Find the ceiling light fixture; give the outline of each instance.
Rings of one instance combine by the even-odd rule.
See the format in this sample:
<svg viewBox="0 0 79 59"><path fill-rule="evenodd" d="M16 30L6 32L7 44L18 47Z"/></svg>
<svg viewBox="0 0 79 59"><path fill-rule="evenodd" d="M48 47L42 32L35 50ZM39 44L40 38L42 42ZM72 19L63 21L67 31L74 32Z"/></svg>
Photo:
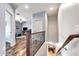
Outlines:
<svg viewBox="0 0 79 59"><path fill-rule="evenodd" d="M50 7L49 10L51 10L51 11L55 8Z"/></svg>
<svg viewBox="0 0 79 59"><path fill-rule="evenodd" d="M25 5L25 8L29 8L29 6L27 5Z"/></svg>

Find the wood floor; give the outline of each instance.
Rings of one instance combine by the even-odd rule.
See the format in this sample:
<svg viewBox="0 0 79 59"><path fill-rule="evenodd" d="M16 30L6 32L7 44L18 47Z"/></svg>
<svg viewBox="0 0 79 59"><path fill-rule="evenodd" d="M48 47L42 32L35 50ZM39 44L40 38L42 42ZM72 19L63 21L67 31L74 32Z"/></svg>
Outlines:
<svg viewBox="0 0 79 59"><path fill-rule="evenodd" d="M53 51L48 51L48 56L56 56L56 53L51 52Z"/></svg>
<svg viewBox="0 0 79 59"><path fill-rule="evenodd" d="M25 37L20 38L16 39L16 44L12 47L6 50L6 55L9 56L26 56L26 41Z"/></svg>
<svg viewBox="0 0 79 59"><path fill-rule="evenodd" d="M48 46L48 50L47 55L50 56L56 56L56 47L52 44L50 44L46 45Z"/></svg>
<svg viewBox="0 0 79 59"><path fill-rule="evenodd" d="M27 40L25 36L21 36L23 37L20 37L16 39L16 44L12 47L6 50L6 56L27 56L26 47L27 46L26 43ZM34 40L32 44L31 42L30 50L30 54L33 55L35 54L42 44L44 42L39 40Z"/></svg>
<svg viewBox="0 0 79 59"><path fill-rule="evenodd" d="M6 49L6 56L30 56L31 54L32 56L35 55L35 54L42 45L44 43L43 37L42 39L39 39L39 38L35 40L33 40L33 41L31 40L29 41L30 38L30 34L27 32L26 35L22 36L16 38L16 44L13 47L11 47L9 49ZM30 47L28 48L28 47ZM39 39L39 40L38 40ZM27 50L26 49L27 49ZM28 55L29 54L29 55Z"/></svg>

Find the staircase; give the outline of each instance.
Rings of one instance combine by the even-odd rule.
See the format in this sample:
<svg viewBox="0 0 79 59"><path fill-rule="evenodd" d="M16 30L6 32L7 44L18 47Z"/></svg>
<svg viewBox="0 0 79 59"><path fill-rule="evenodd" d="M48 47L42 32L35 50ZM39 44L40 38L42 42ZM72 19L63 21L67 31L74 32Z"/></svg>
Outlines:
<svg viewBox="0 0 79 59"><path fill-rule="evenodd" d="M65 51L68 50L64 47L67 45L73 40L75 39L73 38L79 38L79 34L71 34L65 41L61 46L61 43L59 49L56 45L58 44L56 43L57 44L54 43L50 44L52 43L48 43L48 47L49 46L55 46L54 53L52 52L53 51L53 47L51 47L51 50L50 48L51 51L49 51L48 52L48 56L61 56L61 53L62 49L65 49ZM73 49L69 51L71 54L74 53L76 52L74 51L79 49L79 48L73 48ZM47 48L49 49L49 47ZM71 52L71 51L72 51L73 52ZM63 51L63 53L64 53L64 52ZM77 53L77 55L78 55L78 54Z"/></svg>

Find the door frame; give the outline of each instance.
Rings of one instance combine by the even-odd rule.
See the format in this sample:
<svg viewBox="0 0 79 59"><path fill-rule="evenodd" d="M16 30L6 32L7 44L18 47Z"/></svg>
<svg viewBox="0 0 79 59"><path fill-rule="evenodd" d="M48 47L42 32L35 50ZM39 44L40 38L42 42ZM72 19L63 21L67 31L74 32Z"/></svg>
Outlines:
<svg viewBox="0 0 79 59"><path fill-rule="evenodd" d="M10 35L11 38L12 34L12 14L10 12L10 10L9 12L6 8L5 13L7 12L11 17L10 20L11 18L10 23L11 21L10 26L10 32L11 30ZM6 39L5 42L6 44ZM5 19L5 21L6 21L6 20ZM9 42L9 41L8 40L8 42ZM11 45L11 42L10 43Z"/></svg>

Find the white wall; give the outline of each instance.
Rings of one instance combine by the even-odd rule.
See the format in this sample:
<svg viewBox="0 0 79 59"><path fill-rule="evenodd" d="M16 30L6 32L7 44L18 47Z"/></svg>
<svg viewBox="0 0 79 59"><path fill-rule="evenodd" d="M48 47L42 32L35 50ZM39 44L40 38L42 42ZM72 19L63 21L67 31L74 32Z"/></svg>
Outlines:
<svg viewBox="0 0 79 59"><path fill-rule="evenodd" d="M35 55L36 56L47 56L47 46L46 42L45 42L38 51Z"/></svg>
<svg viewBox="0 0 79 59"><path fill-rule="evenodd" d="M0 56L3 55L5 55L5 25L6 27L5 20L5 10L8 9L10 11L12 11L12 16L13 15L14 15L13 12L14 13L12 8L11 8L9 4L1 3L0 4ZM14 44L15 40L15 23L14 16L13 16L12 23L12 35L13 43L11 44Z"/></svg>
<svg viewBox="0 0 79 59"><path fill-rule="evenodd" d="M0 56L5 55L5 48L4 50L5 46L5 36L4 38L5 32L5 12L4 14L5 10L5 5L0 3Z"/></svg>
<svg viewBox="0 0 79 59"><path fill-rule="evenodd" d="M79 4L62 4L59 9L58 18L59 34L59 42L63 43L70 34L75 33L79 33ZM79 55L78 51L79 45L79 38L78 38L74 40L66 46L67 49L68 50L63 53L63 49L62 51L62 55ZM75 52L74 53L70 53L73 49Z"/></svg>
<svg viewBox="0 0 79 59"><path fill-rule="evenodd" d="M48 39L48 20L47 13L45 13L45 41L49 40Z"/></svg>
<svg viewBox="0 0 79 59"><path fill-rule="evenodd" d="M31 27L32 25L32 30L33 34L35 32L45 31L45 12L37 12L39 13L34 13L32 16L32 22Z"/></svg>
<svg viewBox="0 0 79 59"><path fill-rule="evenodd" d="M11 33L12 31L11 36L11 42L10 40L11 44L12 47L15 43L15 17L14 12L15 14L14 9L10 6L11 5L6 3L5 6L5 12L7 10L10 14L11 12L12 18L11 26L12 24L11 29Z"/></svg>
<svg viewBox="0 0 79 59"><path fill-rule="evenodd" d="M58 24L57 15L53 16L48 16L48 39L46 39L50 42L58 42Z"/></svg>
<svg viewBox="0 0 79 59"><path fill-rule="evenodd" d="M28 21L22 22L22 29L24 27L28 27L28 29L31 29L31 20L26 20Z"/></svg>

